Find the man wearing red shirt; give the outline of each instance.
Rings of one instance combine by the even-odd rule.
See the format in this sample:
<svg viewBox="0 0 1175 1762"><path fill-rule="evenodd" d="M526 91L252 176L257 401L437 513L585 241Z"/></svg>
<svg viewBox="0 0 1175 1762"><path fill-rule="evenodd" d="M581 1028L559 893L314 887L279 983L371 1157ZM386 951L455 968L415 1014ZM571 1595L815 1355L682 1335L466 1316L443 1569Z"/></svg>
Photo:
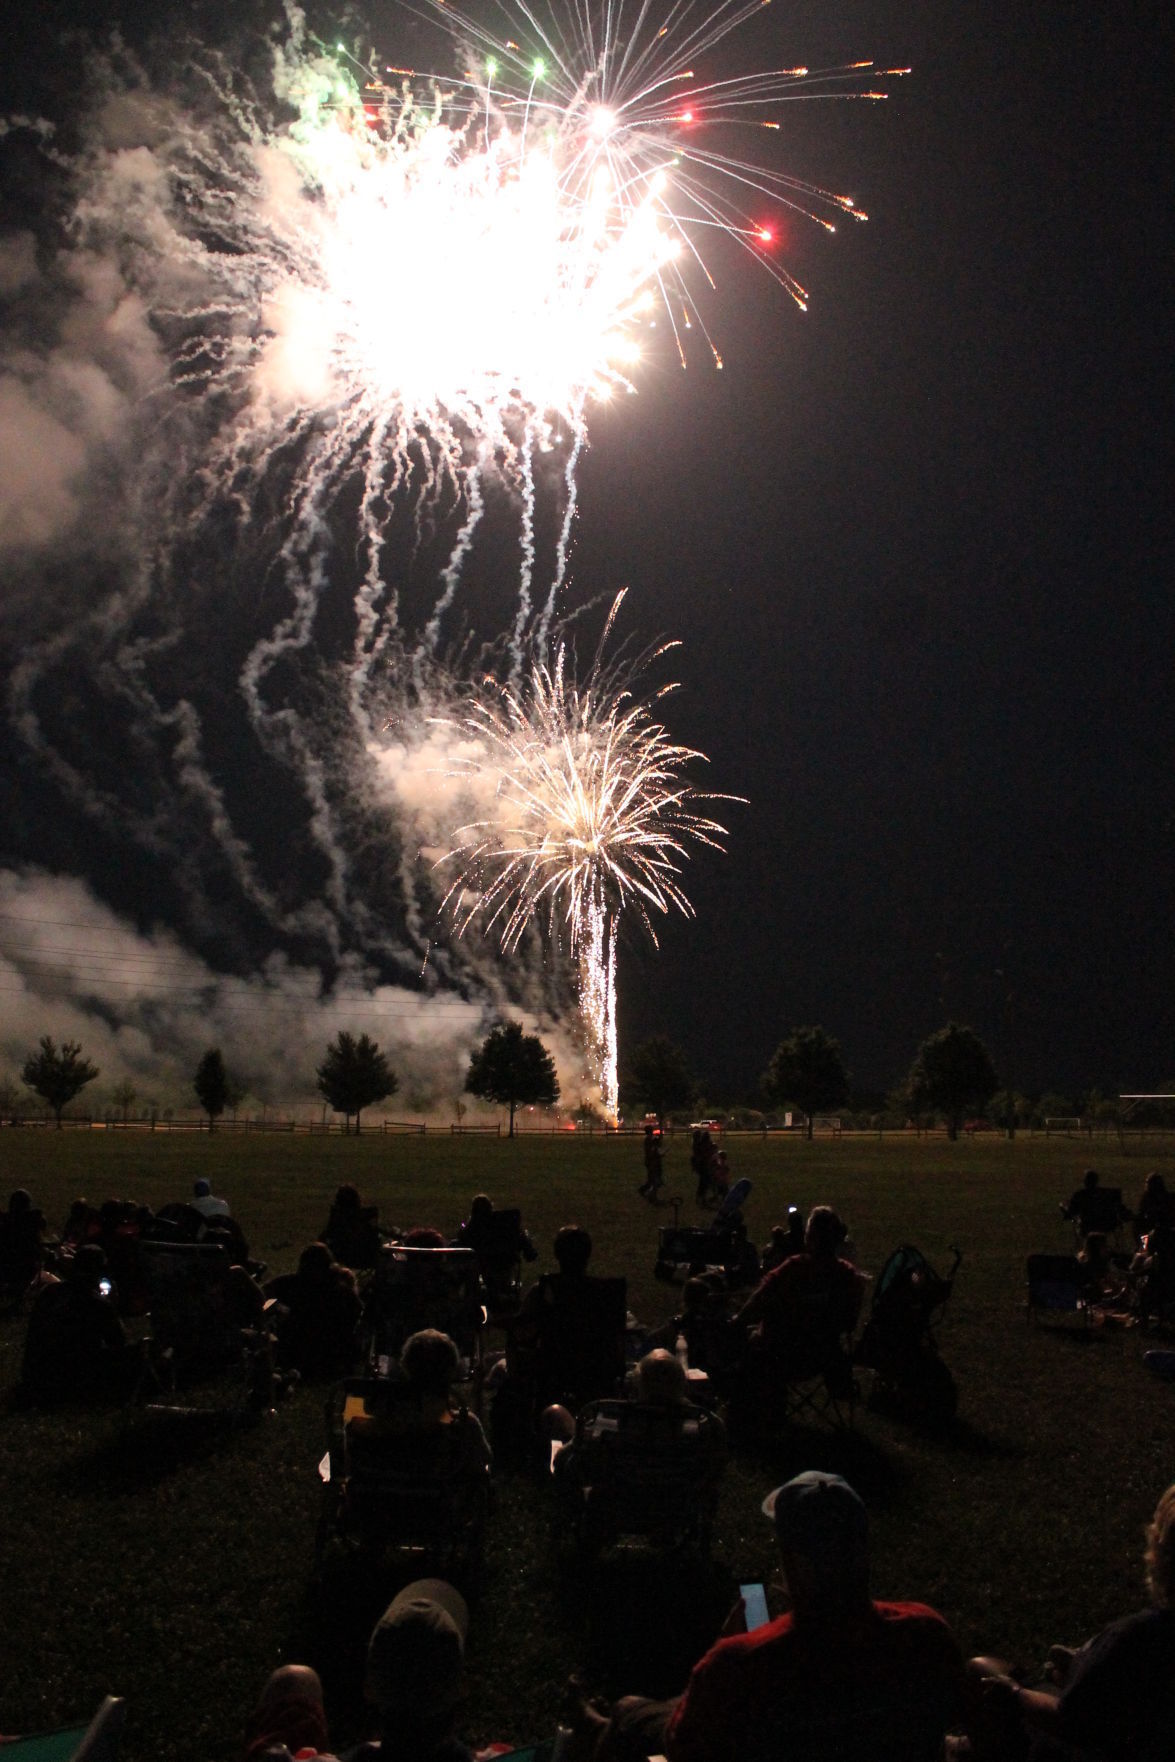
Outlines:
<svg viewBox="0 0 1175 1762"><path fill-rule="evenodd" d="M734 1319L737 1323L756 1326L750 1341L752 1370L770 1378L773 1373L787 1380L823 1373L831 1393L846 1394L851 1383L851 1366L842 1341L856 1327L865 1285L863 1274L836 1253L844 1232L837 1214L828 1206L816 1206L808 1216L803 1252L789 1256L765 1276Z"/></svg>
<svg viewBox="0 0 1175 1762"><path fill-rule="evenodd" d="M857 1494L839 1477L809 1470L769 1495L763 1509L774 1518L783 1569L792 1604L791 1611L751 1633L733 1633L719 1640L694 1668L684 1694L676 1703L658 1704L631 1698L618 1704L596 1750L597 1758L630 1758L662 1747L669 1762L841 1762L867 1756L870 1762L938 1762L946 1732L962 1718L965 1677L960 1649L941 1615L919 1602L873 1602L868 1591L867 1514Z"/></svg>

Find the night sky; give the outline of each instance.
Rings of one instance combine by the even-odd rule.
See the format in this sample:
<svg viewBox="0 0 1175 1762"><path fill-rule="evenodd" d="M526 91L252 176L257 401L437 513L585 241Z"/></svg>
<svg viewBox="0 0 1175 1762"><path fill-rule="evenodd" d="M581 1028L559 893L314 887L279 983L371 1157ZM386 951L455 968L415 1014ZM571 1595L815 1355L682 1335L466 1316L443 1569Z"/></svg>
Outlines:
<svg viewBox="0 0 1175 1762"><path fill-rule="evenodd" d="M796 219L783 254L812 297L807 315L738 252L715 251L717 292L704 308L725 369L698 346L684 375L667 353L641 374L638 395L596 417L584 466L567 606L630 586L623 626L643 638L679 636L668 716L674 735L708 754L707 784L750 799L720 812L730 830L726 857L700 852L686 877L697 919L666 921L656 952L632 930L622 946L619 986L622 1043L662 1030L683 1044L712 1098L748 1097L776 1042L796 1023L819 1022L840 1038L857 1086L885 1090L902 1077L921 1038L951 1016L973 1023L1021 1089L1148 1088L1175 1077L1175 961L1170 933L1175 822L1172 776L1171 496L1163 446L1169 407L1169 13L1157 5L968 4L778 1L742 36L738 62L821 65L865 58L914 69L886 104L797 105L783 113L779 160L798 174L853 195L871 219L832 238ZM133 918L136 892L160 885L149 860L63 829L48 781L7 732L0 861L78 874ZM135 8L31 8L4 83L5 108L61 102L61 82L45 66L67 17L121 17L135 34ZM404 28L383 0L364 13L381 46ZM28 225L29 181L23 173L4 225ZM0 636L6 667L20 654L19 621Z"/></svg>

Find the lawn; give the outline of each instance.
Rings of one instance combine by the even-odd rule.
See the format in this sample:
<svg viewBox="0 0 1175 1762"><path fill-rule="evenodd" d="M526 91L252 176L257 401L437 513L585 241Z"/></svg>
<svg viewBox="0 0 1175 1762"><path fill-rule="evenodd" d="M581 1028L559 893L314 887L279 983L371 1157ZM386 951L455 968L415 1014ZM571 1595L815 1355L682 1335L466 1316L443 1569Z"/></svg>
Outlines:
<svg viewBox="0 0 1175 1762"><path fill-rule="evenodd" d="M923 1435L894 1418L862 1410L853 1437L801 1429L732 1462L725 1477L712 1576L647 1587L633 1562L619 1561L594 1584L579 1583L554 1557L545 1487L520 1478L500 1480L489 1545L487 1584L471 1633L464 1731L475 1740L532 1738L552 1731L560 1684L578 1666L603 1690L668 1686L737 1579L772 1577L772 1547L758 1501L785 1475L807 1466L837 1467L856 1483L871 1509L875 1593L923 1598L943 1610L966 1648L1000 1647L1036 1661L1053 1640L1075 1641L1142 1602L1139 1557L1143 1524L1175 1469L1175 1398L1143 1370L1138 1332L1073 1333L1025 1324L1023 1266L1028 1251L1069 1246L1056 1210L1090 1160L1134 1202L1160 1146L1021 1138L1012 1146L994 1136L951 1145L943 1139L731 1140L731 1165L755 1183L747 1218L759 1242L789 1203L833 1202L849 1220L863 1266L875 1272L895 1245L911 1240L941 1267L957 1242L965 1255L940 1343L960 1385L960 1421L949 1437ZM324 1391L303 1388L260 1426L197 1438L124 1413L3 1411L0 1431L0 1731L31 1730L87 1713L108 1690L128 1697L130 1762L215 1762L237 1754L244 1717L266 1673L283 1658L303 1658L324 1668L340 1743L356 1735L358 1659L386 1589L351 1572L310 1583ZM185 1195L201 1173L229 1198L257 1254L282 1272L319 1229L335 1186L349 1179L380 1204L384 1222L454 1229L475 1190L521 1206L546 1263L553 1230L574 1218L594 1234L594 1271L629 1275L630 1305L647 1324L671 1314L677 1293L653 1278L657 1225L670 1219L637 1198L642 1153L635 1139L523 1138L198 1136L4 1130L0 1135L0 1194L24 1185L55 1224L75 1197L130 1196L156 1205ZM666 1150L667 1194L681 1194L693 1215L686 1135ZM23 1325L0 1321L0 1386L17 1378Z"/></svg>

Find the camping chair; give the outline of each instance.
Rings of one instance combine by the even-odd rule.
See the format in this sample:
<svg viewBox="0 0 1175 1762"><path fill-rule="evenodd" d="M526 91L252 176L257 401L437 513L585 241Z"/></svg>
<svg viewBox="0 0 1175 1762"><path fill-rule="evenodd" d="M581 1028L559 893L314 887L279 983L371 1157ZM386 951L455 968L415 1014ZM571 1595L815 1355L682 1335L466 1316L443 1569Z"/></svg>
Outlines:
<svg viewBox="0 0 1175 1762"><path fill-rule="evenodd" d="M3 1751L6 1762L115 1762L126 1717L126 1703L123 1698L108 1695L103 1700L88 1725L73 1726L13 1739L4 1744Z"/></svg>
<svg viewBox="0 0 1175 1762"><path fill-rule="evenodd" d="M1075 1255L1060 1255L1045 1253L1033 1253L1027 1258L1027 1293L1026 1320L1030 1323L1047 1315L1078 1316L1087 1327L1091 1322L1091 1309L1086 1300L1083 1270Z"/></svg>
<svg viewBox="0 0 1175 1762"><path fill-rule="evenodd" d="M725 1453L723 1432L715 1417L691 1405L664 1407L612 1398L592 1404L581 1414L574 1441L553 1463L561 1511L580 1550L589 1556L626 1538L636 1538L660 1549L690 1548L706 1556L717 1505L717 1489Z"/></svg>
<svg viewBox="0 0 1175 1762"><path fill-rule="evenodd" d="M344 1381L341 1410L335 1402L328 1407L328 1448L318 1467L324 1495L316 1539L316 1567L320 1572L330 1540L336 1536L353 1544L371 1561L411 1560L413 1577L435 1575L470 1585L479 1575L489 1500L489 1466L469 1449L468 1410L459 1410L453 1424L423 1425L418 1395L404 1383L375 1378L349 1378Z"/></svg>
<svg viewBox="0 0 1175 1762"><path fill-rule="evenodd" d="M529 1375L533 1378L537 1403L540 1408L557 1401L576 1412L583 1403L612 1395L626 1374L627 1288L625 1279L588 1276L571 1287L563 1287L554 1303L541 1314L537 1343Z"/></svg>
<svg viewBox="0 0 1175 1762"><path fill-rule="evenodd" d="M394 1244L382 1250L368 1294L362 1327L367 1361L374 1375L387 1377L408 1336L424 1328L434 1328L452 1337L462 1358L462 1379L473 1382L474 1406L480 1410L483 1350L482 1333L485 1318L476 1254L466 1248L408 1248Z"/></svg>
<svg viewBox="0 0 1175 1762"><path fill-rule="evenodd" d="M703 1228L682 1225L662 1226L658 1232L658 1247L654 1273L657 1278L666 1280L703 1271L719 1271L733 1284L738 1279L745 1257L745 1232L731 1226Z"/></svg>
<svg viewBox="0 0 1175 1762"><path fill-rule="evenodd" d="M789 1425L814 1423L831 1429L849 1431L854 1429L859 1390L852 1373L853 1342L850 1334L838 1336L832 1348L819 1349L800 1341L783 1356L764 1350L751 1377L759 1383L758 1398Z"/></svg>
<svg viewBox="0 0 1175 1762"><path fill-rule="evenodd" d="M271 1339L266 1329L245 1327L233 1314L230 1284L231 1267L228 1254L221 1244L139 1241L139 1263L148 1293L150 1331L145 1360L145 1376L153 1393L175 1395L180 1386L222 1372L232 1372L236 1380L230 1410L268 1408L272 1392Z"/></svg>

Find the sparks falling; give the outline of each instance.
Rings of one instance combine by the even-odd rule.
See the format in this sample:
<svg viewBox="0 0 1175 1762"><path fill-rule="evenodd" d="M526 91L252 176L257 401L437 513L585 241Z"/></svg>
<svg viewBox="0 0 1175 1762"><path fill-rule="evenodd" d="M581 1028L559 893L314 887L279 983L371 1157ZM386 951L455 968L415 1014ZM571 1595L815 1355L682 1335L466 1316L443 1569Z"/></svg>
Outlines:
<svg viewBox="0 0 1175 1762"><path fill-rule="evenodd" d="M656 942L653 914L693 913L679 879L691 843L720 848L725 828L698 808L721 798L697 792L685 773L705 755L673 742L653 708L675 686L663 686L646 702L636 695L640 677L667 648L646 653L633 663L604 664L601 648L582 685L570 677L566 645L558 645L552 665L536 664L518 689L491 680L455 728L466 748L465 765L494 780L493 816L459 829L446 862L459 870L446 899L462 932L476 921L509 952L537 918L556 939L564 934L578 964L580 1005L605 1114L615 1120L618 1102L615 1003L616 936L621 913L633 910Z"/></svg>
<svg viewBox="0 0 1175 1762"><path fill-rule="evenodd" d="M707 80L706 57L764 4L727 1L699 20L689 8L560 7L504 0L493 32L439 0L422 0L447 68L410 70L315 41L291 0L287 36L273 44L270 89L262 93L211 52L169 91L153 89L135 66L105 69L119 104L119 145L112 149L102 111L73 170L80 192L71 224L83 249L120 258L136 299L170 354L170 387L206 415L200 478L210 510L253 506L275 468L288 474L283 563L298 610L257 668L306 641L323 583L331 513L355 489L363 579L354 660L361 678L400 607L385 553L393 510L411 503L418 533L442 526L453 538L421 647L435 653L485 510L488 478L506 483L522 520L516 642L548 632L564 579L576 498L575 474L593 407L636 388L641 361L667 337L684 367L688 332L699 333L722 365L698 299L714 286L706 251L719 233L736 241L804 307L808 295L777 255L780 217L802 217L832 231L840 218L865 219L854 199L801 182L769 164L780 106L798 98L882 98L871 63L818 71L792 67ZM536 463L552 452L561 461L562 513L550 555L536 556ZM137 116L142 145L126 133Z"/></svg>

